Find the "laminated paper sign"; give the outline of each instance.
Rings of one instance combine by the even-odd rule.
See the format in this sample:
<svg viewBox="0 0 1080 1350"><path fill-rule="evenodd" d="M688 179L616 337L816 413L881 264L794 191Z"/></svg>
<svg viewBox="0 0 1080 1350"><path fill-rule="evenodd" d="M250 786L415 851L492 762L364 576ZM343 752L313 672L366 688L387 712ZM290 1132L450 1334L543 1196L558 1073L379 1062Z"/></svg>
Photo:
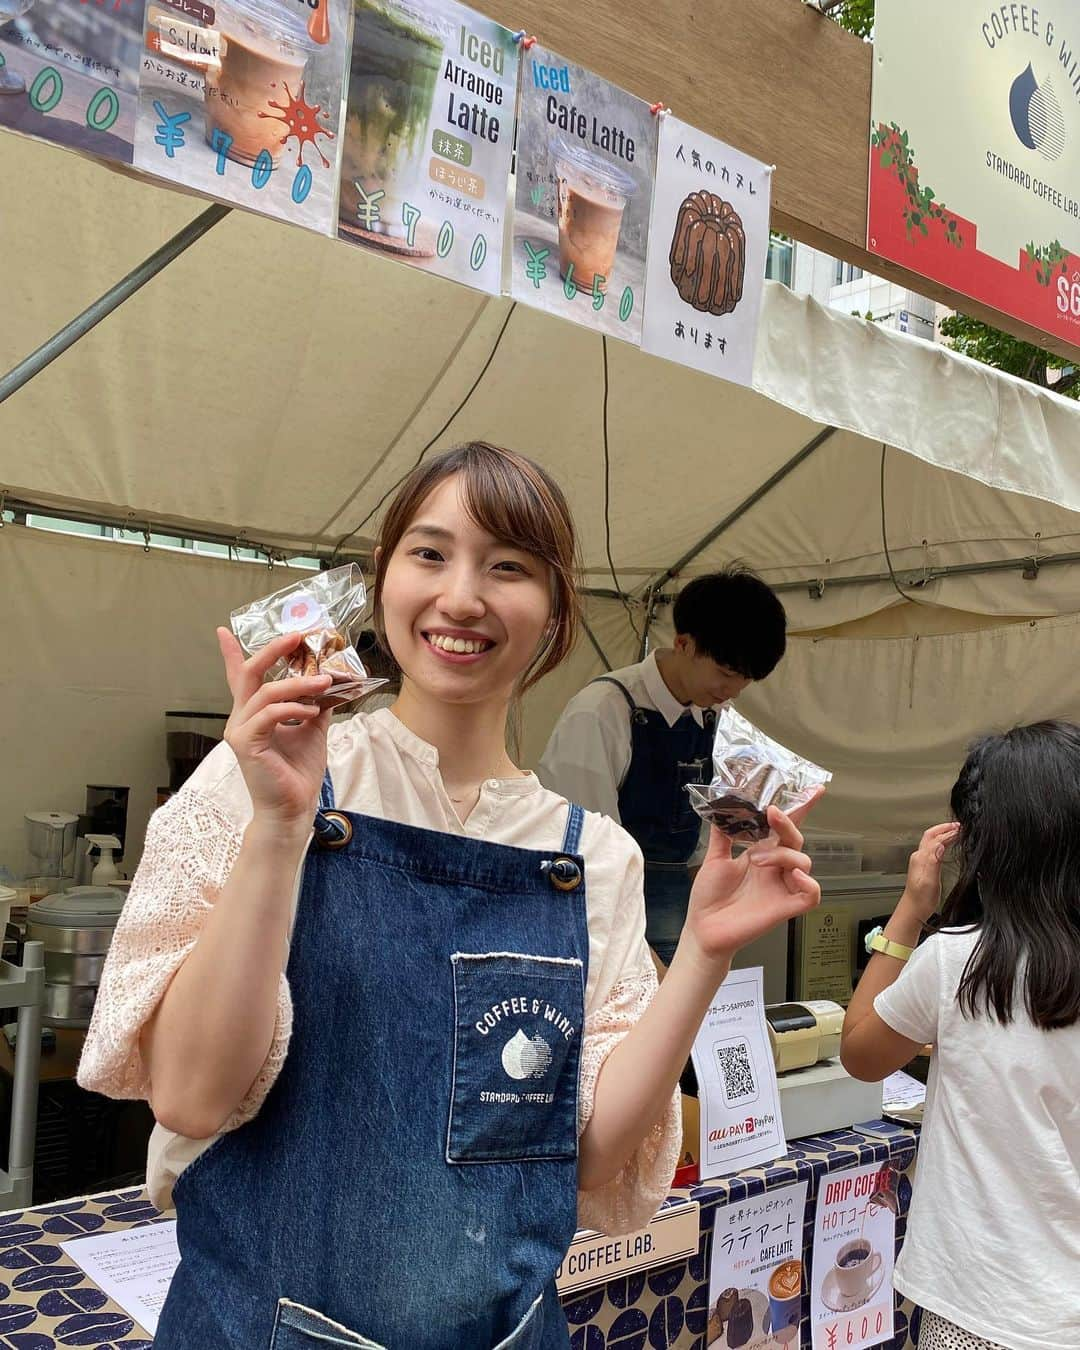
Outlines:
<svg viewBox="0 0 1080 1350"><path fill-rule="evenodd" d="M453 0L356 0L343 144L338 227L341 238L494 295L501 291L504 222L513 147L519 51L509 30Z"/></svg>
<svg viewBox="0 0 1080 1350"><path fill-rule="evenodd" d="M136 98L140 69L138 58L144 19L144 0L131 0L105 6L78 0L0 0L0 126L88 154L130 164L133 156Z"/></svg>
<svg viewBox="0 0 1080 1350"><path fill-rule="evenodd" d="M550 50L534 45L523 57L518 130L511 291L514 298L612 336L639 344L658 124L646 103Z"/></svg>
<svg viewBox="0 0 1080 1350"><path fill-rule="evenodd" d="M811 1310L814 1350L863 1350L891 1342L894 1332L893 1276L898 1176L892 1167L878 1163L824 1175L820 1181L815 1221Z"/></svg>
<svg viewBox="0 0 1080 1350"><path fill-rule="evenodd" d="M325 233L332 233L340 143L341 106L350 16L348 0L148 0L135 138L135 167L224 201Z"/></svg>
<svg viewBox="0 0 1080 1350"><path fill-rule="evenodd" d="M731 971L718 991L695 1040L692 1055L698 1080L701 1119L700 1174L702 1179L724 1175L744 1167L764 1164L782 1155L786 1149L775 1068L764 1013L762 967Z"/></svg>
<svg viewBox="0 0 1080 1350"><path fill-rule="evenodd" d="M807 1186L805 1181L717 1207L714 1224L709 1285L707 1346L739 1346L746 1350L797 1350L804 1288L802 1252Z"/></svg>
<svg viewBox="0 0 1080 1350"><path fill-rule="evenodd" d="M651 225L642 347L645 351L749 387L751 381L769 240L771 168L669 115L662 119Z"/></svg>

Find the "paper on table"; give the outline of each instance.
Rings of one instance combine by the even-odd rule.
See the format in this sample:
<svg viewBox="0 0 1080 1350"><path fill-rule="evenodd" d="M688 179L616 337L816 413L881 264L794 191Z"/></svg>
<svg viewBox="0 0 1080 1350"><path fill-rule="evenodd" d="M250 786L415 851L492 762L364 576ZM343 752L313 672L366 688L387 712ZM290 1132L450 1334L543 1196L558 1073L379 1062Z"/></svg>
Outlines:
<svg viewBox="0 0 1080 1350"><path fill-rule="evenodd" d="M176 1238L176 1220L170 1220L129 1229L76 1239L60 1244L63 1249L103 1291L152 1336L156 1333L159 1315L180 1258Z"/></svg>
<svg viewBox="0 0 1080 1350"><path fill-rule="evenodd" d="M922 1105L926 1096L926 1086L904 1071L898 1071L886 1077L883 1087L883 1109L909 1111Z"/></svg>

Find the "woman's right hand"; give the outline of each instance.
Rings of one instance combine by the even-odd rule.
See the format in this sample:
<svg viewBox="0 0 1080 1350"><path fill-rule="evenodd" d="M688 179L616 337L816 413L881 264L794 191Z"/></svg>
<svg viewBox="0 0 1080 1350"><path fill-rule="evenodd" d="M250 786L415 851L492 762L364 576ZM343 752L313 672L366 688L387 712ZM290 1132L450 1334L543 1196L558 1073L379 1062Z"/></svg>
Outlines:
<svg viewBox="0 0 1080 1350"><path fill-rule="evenodd" d="M288 656L300 644L300 633L278 638L250 657L246 657L236 637L226 628L216 630L234 705L223 735L236 757L253 803L255 822L305 841L316 809L327 762L327 734L331 713L301 699L314 699L332 684L330 676L292 677L264 682L265 673L280 659Z"/></svg>

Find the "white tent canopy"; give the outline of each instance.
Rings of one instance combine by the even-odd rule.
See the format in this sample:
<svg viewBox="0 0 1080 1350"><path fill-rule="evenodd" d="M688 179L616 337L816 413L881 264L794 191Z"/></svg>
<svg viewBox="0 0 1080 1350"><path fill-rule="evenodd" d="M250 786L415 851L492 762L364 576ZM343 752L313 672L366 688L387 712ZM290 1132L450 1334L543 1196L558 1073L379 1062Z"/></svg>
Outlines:
<svg viewBox="0 0 1080 1350"><path fill-rule="evenodd" d="M617 342L607 344L610 543L619 585L642 628L651 587L660 588L653 631L663 635L669 597L686 578L739 556L783 589L797 641L778 674L746 697L750 716L839 771L823 823L909 832L937 813L966 738L985 727L1048 714L1076 715L1080 680L1065 653L1080 600L1080 570L1055 560L1080 550L1080 408L938 348L835 314L768 284L752 392L663 362ZM285 553L365 553L376 531L381 502L423 452L481 435L539 458L568 489L581 531L587 590L612 593L605 524L604 347L593 333L281 224L234 212L86 338L0 407L0 488L11 498L65 511L263 543ZM233 605L282 583L279 572L10 529L0 534L0 565L12 630L26 637L0 649L6 753L27 770L7 779L0 802L0 864L15 850L23 809L79 806L85 782L133 782L137 829L164 774L161 715L168 706L223 706L211 629ZM199 202L8 135L0 140L6 195L0 230L5 265L0 365L10 367L199 212ZM602 667L593 647L584 642L573 662L538 689L526 711L526 756L534 759L564 699ZM593 595L589 625L612 664L635 659L638 643L622 602Z"/></svg>

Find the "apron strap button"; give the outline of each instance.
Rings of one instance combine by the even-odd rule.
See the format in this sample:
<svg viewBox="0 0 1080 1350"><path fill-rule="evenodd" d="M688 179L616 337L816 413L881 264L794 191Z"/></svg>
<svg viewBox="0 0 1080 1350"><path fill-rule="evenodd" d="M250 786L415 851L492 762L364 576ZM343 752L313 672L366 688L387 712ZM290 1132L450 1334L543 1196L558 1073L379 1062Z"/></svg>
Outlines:
<svg viewBox="0 0 1080 1350"><path fill-rule="evenodd" d="M582 877L580 866L574 859L566 857L558 857L552 861L543 863L543 870L547 871L550 881L555 888L564 892L574 891L581 883Z"/></svg>
<svg viewBox="0 0 1080 1350"><path fill-rule="evenodd" d="M349 818L338 811L323 811L318 812L315 823L315 836L318 844L322 849L335 850L345 847L351 840L353 835L353 827Z"/></svg>

